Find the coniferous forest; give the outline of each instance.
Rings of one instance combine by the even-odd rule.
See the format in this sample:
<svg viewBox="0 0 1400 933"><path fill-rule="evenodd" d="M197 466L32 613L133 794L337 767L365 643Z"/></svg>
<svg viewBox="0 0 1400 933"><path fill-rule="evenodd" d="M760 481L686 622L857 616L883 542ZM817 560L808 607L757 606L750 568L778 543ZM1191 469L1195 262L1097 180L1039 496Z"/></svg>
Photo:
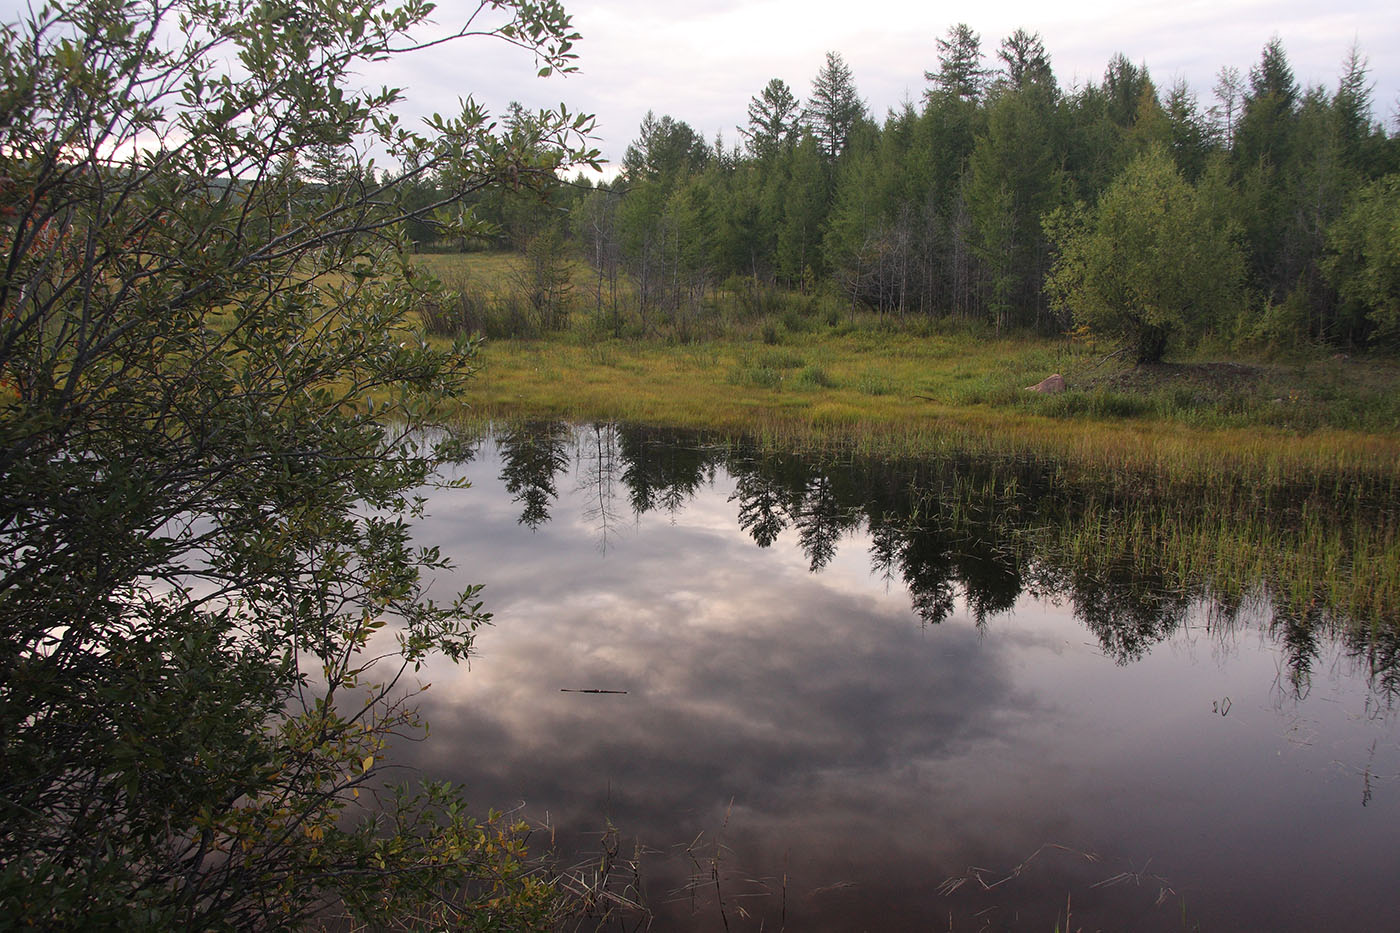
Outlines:
<svg viewBox="0 0 1400 933"><path fill-rule="evenodd" d="M677 115L647 113L613 181L593 185L584 176L556 186L546 199L496 190L473 206L498 232L499 244L538 257L572 246L594 269L588 303L642 328L695 315L717 290L789 289L838 295L852 306L895 315L953 319L1004 332L1017 329L1121 338L1142 362L1159 359L1170 341L1210 334L1231 345L1284 350L1304 343L1386 350L1400 342L1400 143L1379 119L1364 54L1354 47L1341 58L1336 86L1301 87L1278 37L1268 41L1252 68L1222 67L1212 89L1158 85L1146 64L1115 55L1097 82L1065 88L1039 35L1019 29L990 51L967 25L958 24L938 40L921 99L879 116L869 111L841 54L829 52L805 95L776 77L752 95L738 141L708 140ZM519 140L532 134L532 116L514 105L505 123ZM420 248L450 248L426 222L409 231ZM434 195L432 181L419 181L422 199Z"/></svg>

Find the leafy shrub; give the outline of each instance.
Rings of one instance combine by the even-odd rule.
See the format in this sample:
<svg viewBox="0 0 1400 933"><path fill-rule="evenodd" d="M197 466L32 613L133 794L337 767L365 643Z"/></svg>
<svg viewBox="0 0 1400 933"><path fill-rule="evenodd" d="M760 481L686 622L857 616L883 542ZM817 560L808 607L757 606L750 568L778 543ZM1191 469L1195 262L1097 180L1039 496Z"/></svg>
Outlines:
<svg viewBox="0 0 1400 933"><path fill-rule="evenodd" d="M493 339L513 339L536 337L541 331L537 314L532 313L527 303L514 295L488 297L480 295L469 286L459 285L455 290L428 297L419 303L419 314L426 332L434 336L453 338L460 336L478 335Z"/></svg>
<svg viewBox="0 0 1400 933"><path fill-rule="evenodd" d="M425 431L434 407L467 391L475 344L431 345L413 331L460 332L481 309L420 276L393 234L421 214L401 189L367 186L356 152L391 150L458 183L449 202L498 184L500 139L475 104L434 122L431 134L398 134L394 90L357 91L365 64L392 58L422 32L431 4L351 4L287 30L288 3L120 3L50 0L0 27L5 82L0 157L7 263L0 355L7 396L0 410L0 526L5 529L0 555L0 925L25 929L289 929L330 923L338 928L455 929L547 929L551 893L522 859L523 828L469 819L458 792L441 784L372 801L360 788L381 788L386 745L422 727L401 677L431 657L461 660L488 617L472 587L438 602L427 598L428 583L447 560L412 537L413 493L450 454ZM569 68L573 30L558 4L505 0L489 33L532 47L549 68ZM535 128L549 150L567 159L587 126L560 112L539 112ZM473 224L464 211L453 232L465 236Z"/></svg>
<svg viewBox="0 0 1400 933"><path fill-rule="evenodd" d="M893 382L889 378L873 373L864 373L857 382L857 390L863 394L873 396L882 396L892 394L894 390Z"/></svg>
<svg viewBox="0 0 1400 933"><path fill-rule="evenodd" d="M738 367L731 371L728 380L730 384L747 387L775 389L780 387L783 380L781 372L768 366L756 364Z"/></svg>
<svg viewBox="0 0 1400 933"><path fill-rule="evenodd" d="M804 367L797 375L798 384L805 387L811 387L830 388L836 386L836 381L820 366L813 364Z"/></svg>

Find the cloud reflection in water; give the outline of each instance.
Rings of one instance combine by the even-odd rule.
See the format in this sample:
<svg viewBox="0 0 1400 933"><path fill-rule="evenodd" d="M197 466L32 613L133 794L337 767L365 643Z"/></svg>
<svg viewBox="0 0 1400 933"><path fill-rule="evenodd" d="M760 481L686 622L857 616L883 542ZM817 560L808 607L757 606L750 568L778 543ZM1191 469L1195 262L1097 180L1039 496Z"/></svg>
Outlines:
<svg viewBox="0 0 1400 933"><path fill-rule="evenodd" d="M424 669L430 741L396 750L403 761L465 785L477 806L526 803L529 816L550 821L571 845L610 821L651 848L648 898L670 927L715 928L719 917L713 899L668 898L694 868L681 849L699 836L708 855L722 838L730 894L765 894L739 902L752 917L800 928L918 929L990 908L994 928L1049 929L1072 890L1077 919L1144 929L1180 927L1179 903L1156 907L1159 875L1214 927L1331 925L1382 903L1400 859L1387 830L1400 815L1393 783L1359 806L1362 778L1351 772L1376 742L1368 767L1392 783L1400 770L1393 716L1358 717L1368 695L1335 648L1324 696L1279 700L1280 651L1263 636L1220 640L1202 630L1199 611L1140 662L1120 666L1068 608L1024 595L980 627L962 597L941 626L922 625L901 582L871 569L871 538L860 528L842 530L819 573L790 525L763 549L736 522L735 479L721 468L672 505L634 514L627 484L616 482L606 550L598 548L599 483L579 481L586 456L556 480L545 520L525 525L490 442L463 468L474 487L435 496L420 535L455 557L459 584L482 581L496 625L482 632L470 671L436 663ZM993 882L1047 842L1098 854L1099 863L1059 849L1043 851L1021 876L990 893L969 885L942 897L937 885L978 865ZM1309 876L1316 901L1303 904L1287 878ZM1132 884L1091 887L1124 871L1138 872ZM561 689L627 690L626 695L562 693ZM1306 721L1308 742L1288 724ZM1211 712L1228 695L1230 715Z"/></svg>

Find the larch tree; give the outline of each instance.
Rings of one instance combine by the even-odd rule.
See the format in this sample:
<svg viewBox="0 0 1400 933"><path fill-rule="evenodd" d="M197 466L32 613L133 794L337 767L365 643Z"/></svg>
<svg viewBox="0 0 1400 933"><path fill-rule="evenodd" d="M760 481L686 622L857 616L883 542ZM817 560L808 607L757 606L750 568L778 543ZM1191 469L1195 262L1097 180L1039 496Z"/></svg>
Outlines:
<svg viewBox="0 0 1400 933"><path fill-rule="evenodd" d="M630 180L654 180L673 181L681 172L701 169L709 159L712 152L703 137L684 121L665 115L657 119L652 111L648 111L640 125L637 139L627 147L623 160L623 168Z"/></svg>
<svg viewBox="0 0 1400 933"><path fill-rule="evenodd" d="M1049 57L1039 33L1029 33L1021 27L1003 40L997 52L997 58L1002 63L1000 82L1013 89L1021 90L1031 86L1038 86L1055 89L1055 81Z"/></svg>
<svg viewBox="0 0 1400 933"><path fill-rule="evenodd" d="M983 65L979 36L964 22L949 28L946 38L936 39L939 67L937 71L924 71L925 80L933 84L934 88L925 93L930 96L950 96L960 100L975 103L980 100L984 92L990 73Z"/></svg>
<svg viewBox="0 0 1400 933"><path fill-rule="evenodd" d="M795 143L800 124L800 107L791 89L782 79L774 78L769 81L760 94L751 98L748 108L748 126L739 130L751 155L761 160L767 159Z"/></svg>
<svg viewBox="0 0 1400 933"><path fill-rule="evenodd" d="M839 53L829 51L826 56L826 62L813 81L812 92L804 112L804 120L809 130L818 143L821 152L828 161L834 161L844 149L853 129L866 115L866 108L858 93L850 70Z"/></svg>

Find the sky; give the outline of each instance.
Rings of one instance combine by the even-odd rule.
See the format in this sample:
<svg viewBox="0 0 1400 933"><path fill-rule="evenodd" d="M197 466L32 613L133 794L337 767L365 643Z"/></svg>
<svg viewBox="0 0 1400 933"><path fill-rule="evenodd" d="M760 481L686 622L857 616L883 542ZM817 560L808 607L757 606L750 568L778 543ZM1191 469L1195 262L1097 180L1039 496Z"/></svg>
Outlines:
<svg viewBox="0 0 1400 933"><path fill-rule="evenodd" d="M1183 77L1198 94L1203 111L1213 103L1211 89L1222 66L1236 66L1246 76L1273 35L1280 37L1300 85L1335 88L1342 64L1354 43L1367 58L1374 86L1375 118L1393 131L1400 86L1400 6L1392 0L1348 0L1327 4L1311 0L1079 0L1051 4L1014 0L965 5L899 0L865 0L857 4L812 0L694 0L685 4L642 0L564 0L579 33L579 74L539 79L525 54L481 42L426 64L404 63L404 80L412 107L426 97L445 107L466 91L498 112L512 99L534 108L567 102L570 109L596 114L603 156L618 163L648 109L685 121L711 141L721 131L728 146L739 139L736 127L745 123L748 103L773 76L785 80L800 100L806 98L827 51L838 51L851 69L859 92L877 119L907 100L918 101L925 86L923 71L937 67L935 42L958 22L966 22L979 36L989 63L1002 39L1017 28L1040 32L1062 88L1100 81L1109 58L1119 52L1148 67L1160 89ZM437 11L445 20L451 0Z"/></svg>
<svg viewBox="0 0 1400 933"><path fill-rule="evenodd" d="M514 100L534 109L567 103L570 110L597 116L597 149L616 166L648 110L686 121L710 141L720 132L729 146L740 139L736 127L746 123L748 102L772 77L782 78L803 101L829 50L839 52L851 69L859 92L877 120L905 101L918 101L926 85L923 72L937 67L936 40L961 21L978 33L989 66L1002 39L1018 28L1040 33L1062 88L1100 81L1109 58L1119 52L1148 67L1160 89L1183 77L1198 94L1202 111L1211 105L1216 73L1228 65L1246 75L1271 37L1279 36L1300 85L1335 87L1342 63L1354 43L1368 60L1374 91L1374 117L1394 133L1400 97L1400 5L1393 0L1064 0L1058 3L1006 0L960 5L918 0L863 0L856 4L817 0L691 0L682 4L655 0L562 0L580 34L578 74L540 78L531 55L495 39L469 39L364 69L365 86L388 83L406 90L400 113L412 124L426 114L455 111L459 99L469 95L499 114ZM434 16L443 29L476 7L476 0L440 0ZM0 0L0 17L10 22L29 0Z"/></svg>

